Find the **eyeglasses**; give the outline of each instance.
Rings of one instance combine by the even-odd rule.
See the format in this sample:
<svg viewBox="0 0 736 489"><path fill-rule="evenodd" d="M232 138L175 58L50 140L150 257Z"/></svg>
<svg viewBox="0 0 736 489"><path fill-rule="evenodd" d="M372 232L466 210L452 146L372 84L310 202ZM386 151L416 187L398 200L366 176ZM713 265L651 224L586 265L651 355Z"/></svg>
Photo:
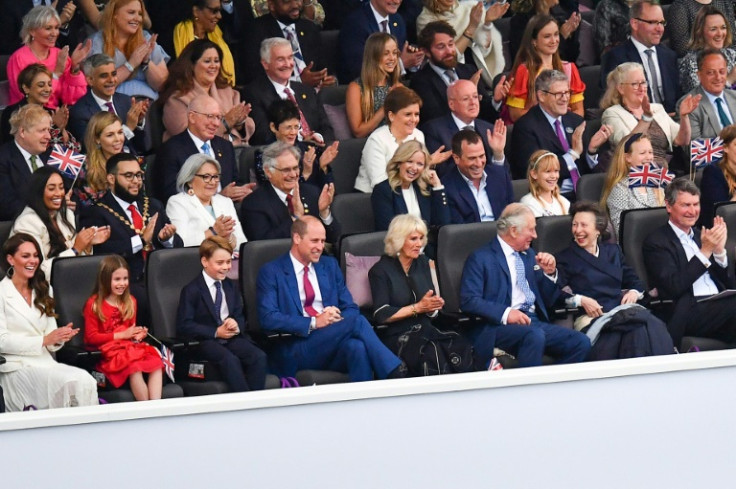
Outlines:
<svg viewBox="0 0 736 489"><path fill-rule="evenodd" d="M658 26L665 27L668 23L664 20L659 21L655 20L648 20L639 18L635 18L635 20L646 23L647 24L653 26L660 25Z"/></svg>
<svg viewBox="0 0 736 489"><path fill-rule="evenodd" d="M572 92L568 90L569 91L555 92L551 92L544 90L542 90L542 92L552 96L558 101L562 100L567 97L570 97Z"/></svg>
<svg viewBox="0 0 736 489"><path fill-rule="evenodd" d="M273 169L278 171L282 173L282 174L299 173L299 165L291 167L285 168L278 168L274 167Z"/></svg>
<svg viewBox="0 0 736 489"><path fill-rule="evenodd" d="M118 173L117 175L122 177L128 181L133 181L134 179L138 179L142 181L144 180L144 172L126 172L124 173Z"/></svg>
<svg viewBox="0 0 736 489"><path fill-rule="evenodd" d="M193 176L199 177L206 183L215 182L219 182L221 177L220 174L196 174Z"/></svg>
<svg viewBox="0 0 736 489"><path fill-rule="evenodd" d="M210 11L213 15L217 15L221 13L223 9L219 8L214 8L207 6L202 7Z"/></svg>
<svg viewBox="0 0 736 489"><path fill-rule="evenodd" d="M634 88L645 88L649 85L647 81L640 81L638 82L625 82L620 84L625 85L629 85L633 87Z"/></svg>
<svg viewBox="0 0 736 489"><path fill-rule="evenodd" d="M215 121L219 123L223 115L219 114L207 114L191 110L190 112L200 115L204 116L207 120L209 122L215 122Z"/></svg>

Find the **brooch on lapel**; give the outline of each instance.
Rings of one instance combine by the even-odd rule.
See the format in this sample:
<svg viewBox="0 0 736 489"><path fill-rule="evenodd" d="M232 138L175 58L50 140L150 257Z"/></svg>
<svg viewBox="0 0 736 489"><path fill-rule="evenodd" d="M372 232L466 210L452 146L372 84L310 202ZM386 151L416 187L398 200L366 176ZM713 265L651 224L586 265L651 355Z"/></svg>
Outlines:
<svg viewBox="0 0 736 489"><path fill-rule="evenodd" d="M566 127L565 129L566 133L571 134L574 132L574 129L570 127Z"/></svg>
<svg viewBox="0 0 736 489"><path fill-rule="evenodd" d="M223 156L221 151L218 150L216 153L218 158L222 158L222 156Z"/></svg>
<svg viewBox="0 0 736 489"><path fill-rule="evenodd" d="M304 36L304 32L302 31L300 31L300 36Z"/></svg>
<svg viewBox="0 0 736 489"><path fill-rule="evenodd" d="M306 94L303 94L301 95L302 99L306 100L307 96Z"/></svg>
<svg viewBox="0 0 736 489"><path fill-rule="evenodd" d="M303 201L304 215L309 214L309 210L308 205L307 203Z"/></svg>
<svg viewBox="0 0 736 489"><path fill-rule="evenodd" d="M393 27L398 27L398 23L397 22L393 22Z"/></svg>

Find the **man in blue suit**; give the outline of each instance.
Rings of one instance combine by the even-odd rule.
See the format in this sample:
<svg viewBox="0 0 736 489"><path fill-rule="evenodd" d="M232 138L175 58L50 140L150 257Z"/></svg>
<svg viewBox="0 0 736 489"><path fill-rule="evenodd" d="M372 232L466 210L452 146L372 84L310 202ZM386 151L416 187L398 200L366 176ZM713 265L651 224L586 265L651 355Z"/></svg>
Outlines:
<svg viewBox="0 0 736 489"><path fill-rule="evenodd" d="M492 145L493 162L486 166L486 153L481 136L473 130L465 129L456 133L452 138L452 150L455 168L446 173L442 180L449 203L452 222L456 224L496 220L505 207L513 201L513 191L510 177L503 154L506 135L504 124L499 119L488 142Z"/></svg>
<svg viewBox="0 0 736 489"><path fill-rule="evenodd" d="M386 32L392 35L397 39L398 47L401 52L401 61L404 69L408 71L419 67L424 57L423 51L408 46L406 28L403 18L397 12L401 4L401 0L370 0L348 15L343 22L339 36L339 66L338 78L341 84L346 84L357 78L360 74L365 43L368 37L375 32Z"/></svg>
<svg viewBox="0 0 736 489"><path fill-rule="evenodd" d="M263 266L259 272L257 282L258 314L263 330L293 335L276 345L270 356L272 370L282 377L294 376L300 369L326 369L348 373L351 381L373 380L374 375L380 379L405 376L405 366L378 338L365 318L361 315L346 286L336 260L330 257L322 257L325 239L325 228L316 217L303 216L292 224L292 246L289 253Z"/></svg>
<svg viewBox="0 0 736 489"><path fill-rule="evenodd" d="M145 118L149 105L148 101L134 102L130 96L115 92L118 85L117 71L113 59L105 54L100 53L92 55L83 62L82 67L88 86L88 92L69 109L69 130L78 140L83 142L87 126L92 116L101 111L113 112L121 119L129 153L132 145L133 152L142 153L146 151L144 128Z"/></svg>
<svg viewBox="0 0 736 489"><path fill-rule="evenodd" d="M504 154L505 136L502 144L494 150L488 143L488 136L496 133L494 126L485 120L479 119L480 107L480 97L475 83L461 78L445 88L448 113L430 120L421 127L425 137L425 143L429 151L433 153L443 145L446 149L452 147L452 138L459 131L465 129L472 129L480 135L486 152L486 157L494 156L494 161L502 165L505 161ZM454 163L451 157L436 166L435 169L441 178L454 168Z"/></svg>
<svg viewBox="0 0 736 489"><path fill-rule="evenodd" d="M476 251L465 261L460 290L461 307L464 313L482 317L486 322L474 328L470 333L473 340L478 363L489 366L495 346L516 356L520 367L537 366L542 364L543 355L547 353L555 357L561 363L573 363L585 360L591 346L587 337L580 332L549 323L549 316L546 308L554 303L559 295L555 282L557 272L555 257L547 253L536 254L529 246L536 237L536 220L530 209L523 204L513 203L504 210L497 222L498 237Z"/></svg>
<svg viewBox="0 0 736 489"><path fill-rule="evenodd" d="M264 388L267 362L265 353L256 346L245 331L245 320L242 300L236 286L227 277L231 265L232 247L226 239L216 236L204 240L199 249L203 272L182 289L177 314L177 333L185 338L199 341L198 353L200 357L216 365L231 391L238 392L253 390L260 390Z"/></svg>
<svg viewBox="0 0 736 489"><path fill-rule="evenodd" d="M642 64L648 84L648 96L650 101L662 104L669 113L675 112L676 104L680 94L679 79L676 53L670 49L660 44L665 30L665 23L663 11L659 3L654 0L638 0L630 8L631 37L624 43L616 47L603 56L601 64L601 86L605 88L607 75L619 65L625 62L634 62Z"/></svg>

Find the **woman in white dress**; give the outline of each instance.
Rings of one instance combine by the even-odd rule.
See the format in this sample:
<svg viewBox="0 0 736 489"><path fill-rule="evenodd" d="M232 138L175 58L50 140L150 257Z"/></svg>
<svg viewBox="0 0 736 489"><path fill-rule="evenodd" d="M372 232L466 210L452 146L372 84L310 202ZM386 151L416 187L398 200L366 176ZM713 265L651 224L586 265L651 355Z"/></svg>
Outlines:
<svg viewBox="0 0 736 489"><path fill-rule="evenodd" d="M98 405L96 381L90 374L78 368L56 362L52 354L78 333L80 329L74 329L71 323L58 329L54 315L54 301L44 274L40 267L43 260L39 246L31 235L20 233L8 239L3 248L9 267L7 275L0 283L0 354L5 357L6 363L0 366L0 384L3 388L7 411L18 411L30 408L40 409L89 405Z"/></svg>
<svg viewBox="0 0 736 489"><path fill-rule="evenodd" d="M531 192L521 197L520 202L530 207L536 217L567 215L570 205L569 200L562 196L558 185L560 166L558 156L545 150L537 150L530 157L528 172L528 179Z"/></svg>

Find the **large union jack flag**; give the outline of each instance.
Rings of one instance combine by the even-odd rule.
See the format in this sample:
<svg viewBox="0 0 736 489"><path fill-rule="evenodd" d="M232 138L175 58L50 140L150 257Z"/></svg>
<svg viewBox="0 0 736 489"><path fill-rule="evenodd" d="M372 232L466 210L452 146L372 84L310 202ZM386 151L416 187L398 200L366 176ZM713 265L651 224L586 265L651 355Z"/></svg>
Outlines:
<svg viewBox="0 0 736 489"><path fill-rule="evenodd" d="M629 169L628 184L629 188L644 187L649 187L658 188L665 185L671 181L674 175L670 174L654 163L650 163ZM666 183L662 184L664 178L667 178Z"/></svg>
<svg viewBox="0 0 736 489"><path fill-rule="evenodd" d="M175 382L174 375L174 367L175 369L174 360L174 353L168 347L161 343L161 347L159 353L161 356L165 373L166 373L173 383Z"/></svg>
<svg viewBox="0 0 736 489"><path fill-rule="evenodd" d="M68 149L58 144L53 146L51 153L48 160L47 165L55 167L63 174L71 178L75 178L80 172L87 157L83 154L77 153L72 149Z"/></svg>
<svg viewBox="0 0 736 489"><path fill-rule="evenodd" d="M715 138L696 139L691 141L691 165L696 168L700 168L720 159L723 157L723 141L717 137Z"/></svg>

